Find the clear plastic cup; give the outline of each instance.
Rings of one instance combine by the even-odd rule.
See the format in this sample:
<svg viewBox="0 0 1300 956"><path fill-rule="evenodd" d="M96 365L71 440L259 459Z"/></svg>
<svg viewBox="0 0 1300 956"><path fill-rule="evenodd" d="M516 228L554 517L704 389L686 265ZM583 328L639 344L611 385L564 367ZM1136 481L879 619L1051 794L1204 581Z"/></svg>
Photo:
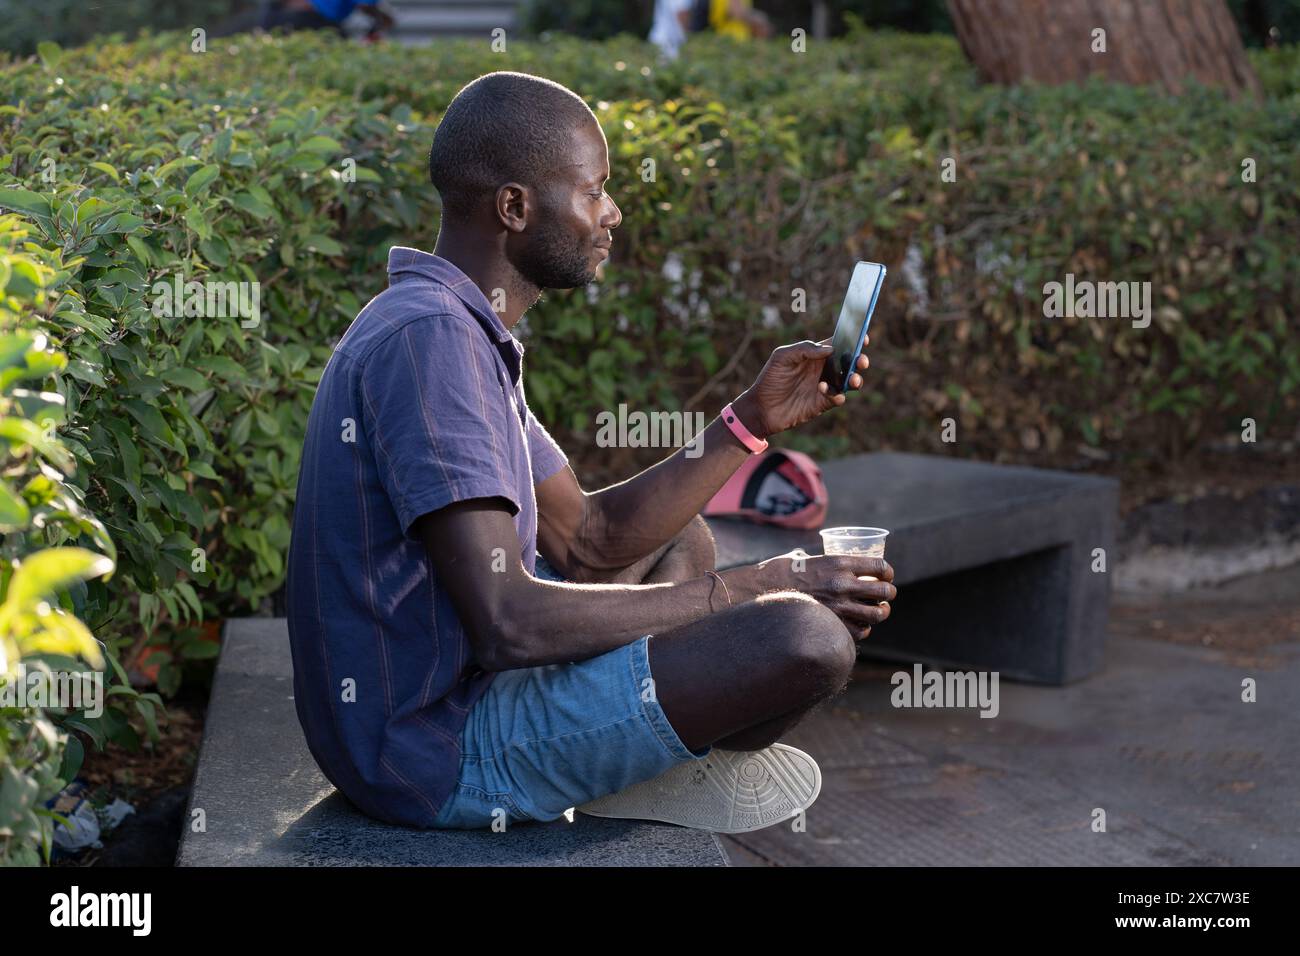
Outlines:
<svg viewBox="0 0 1300 956"><path fill-rule="evenodd" d="M820 530L824 555L861 554L873 557L884 557L886 538L890 532L886 529L870 527L837 527ZM863 580L877 580L872 576L858 576Z"/></svg>

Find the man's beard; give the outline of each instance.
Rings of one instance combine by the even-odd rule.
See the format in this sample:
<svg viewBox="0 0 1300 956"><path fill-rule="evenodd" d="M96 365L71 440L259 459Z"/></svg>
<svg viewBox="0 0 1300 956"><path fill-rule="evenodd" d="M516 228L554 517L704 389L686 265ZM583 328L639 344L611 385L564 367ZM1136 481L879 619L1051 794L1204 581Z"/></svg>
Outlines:
<svg viewBox="0 0 1300 956"><path fill-rule="evenodd" d="M559 218L545 215L528 243L511 257L511 263L523 278L538 289L570 289L584 286L594 280L596 272L591 265L591 243L573 239L560 223Z"/></svg>

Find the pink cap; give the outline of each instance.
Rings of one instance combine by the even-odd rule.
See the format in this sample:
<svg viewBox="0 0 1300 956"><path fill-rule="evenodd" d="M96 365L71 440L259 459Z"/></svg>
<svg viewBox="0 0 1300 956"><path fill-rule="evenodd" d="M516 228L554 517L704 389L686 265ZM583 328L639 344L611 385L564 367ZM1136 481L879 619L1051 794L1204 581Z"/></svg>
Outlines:
<svg viewBox="0 0 1300 956"><path fill-rule="evenodd" d="M818 466L808 455L792 450L771 449L763 453L750 456L706 505L702 514L709 516L739 516L761 523L800 529L815 529L821 527L828 505L828 495Z"/></svg>

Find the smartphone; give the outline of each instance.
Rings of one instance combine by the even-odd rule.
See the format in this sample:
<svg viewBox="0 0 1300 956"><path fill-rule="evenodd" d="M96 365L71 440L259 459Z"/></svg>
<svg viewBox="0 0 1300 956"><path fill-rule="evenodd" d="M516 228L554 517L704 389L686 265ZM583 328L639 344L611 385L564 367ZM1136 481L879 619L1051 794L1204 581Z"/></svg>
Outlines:
<svg viewBox="0 0 1300 956"><path fill-rule="evenodd" d="M822 378L831 387L831 394L847 392L850 377L856 369L856 361L862 350L868 328L886 273L886 267L878 263L861 261L855 264L832 338L832 354L828 356Z"/></svg>

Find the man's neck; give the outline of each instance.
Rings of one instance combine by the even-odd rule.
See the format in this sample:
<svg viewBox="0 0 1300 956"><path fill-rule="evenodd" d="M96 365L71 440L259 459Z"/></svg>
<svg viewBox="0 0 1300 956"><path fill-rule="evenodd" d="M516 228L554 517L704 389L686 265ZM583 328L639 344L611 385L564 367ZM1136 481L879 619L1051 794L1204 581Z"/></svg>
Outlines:
<svg viewBox="0 0 1300 956"><path fill-rule="evenodd" d="M507 330L512 330L527 309L535 303L541 290L524 279L508 260L498 245L491 241L483 241L452 234L443 229L440 233L433 254L453 263L479 287Z"/></svg>

